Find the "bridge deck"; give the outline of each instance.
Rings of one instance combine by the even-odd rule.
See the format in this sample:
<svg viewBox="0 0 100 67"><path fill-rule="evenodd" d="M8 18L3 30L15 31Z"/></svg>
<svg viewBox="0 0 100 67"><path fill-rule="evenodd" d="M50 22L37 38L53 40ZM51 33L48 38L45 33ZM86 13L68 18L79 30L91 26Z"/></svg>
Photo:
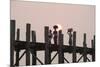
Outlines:
<svg viewBox="0 0 100 67"><path fill-rule="evenodd" d="M28 44L30 48L30 49L34 49L34 45L32 44L36 44L35 49L37 50L35 51L40 51L45 50L45 44L47 43L34 42L30 42L30 45ZM26 48L27 42L23 41L14 41L16 42L15 46L15 50L20 49L18 50L23 50L27 48L27 46ZM63 48L62 48L64 52L72 53L73 51L73 46L63 45ZM82 54L84 51L84 47L82 47L76 46L76 53L78 53ZM58 51L58 49L59 45L51 44L51 49L50 47L51 51ZM86 51L87 49L87 54L93 55L92 54L94 50L93 48L88 48L87 46Z"/></svg>

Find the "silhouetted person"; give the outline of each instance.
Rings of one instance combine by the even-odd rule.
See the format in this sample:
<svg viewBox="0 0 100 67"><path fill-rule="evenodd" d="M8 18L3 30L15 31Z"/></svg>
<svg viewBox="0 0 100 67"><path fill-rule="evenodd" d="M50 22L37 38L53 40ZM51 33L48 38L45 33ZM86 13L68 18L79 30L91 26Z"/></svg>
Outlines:
<svg viewBox="0 0 100 67"><path fill-rule="evenodd" d="M69 36L69 45L72 46L72 33L73 29L71 28L69 28L67 32Z"/></svg>
<svg viewBox="0 0 100 67"><path fill-rule="evenodd" d="M54 38L53 36L54 44L58 45L57 44L57 40L58 38L57 34L57 30L58 26L56 25L53 26L54 30L53 32Z"/></svg>
<svg viewBox="0 0 100 67"><path fill-rule="evenodd" d="M50 45L51 43L52 35L52 31L50 30L49 29L49 34L48 34Z"/></svg>

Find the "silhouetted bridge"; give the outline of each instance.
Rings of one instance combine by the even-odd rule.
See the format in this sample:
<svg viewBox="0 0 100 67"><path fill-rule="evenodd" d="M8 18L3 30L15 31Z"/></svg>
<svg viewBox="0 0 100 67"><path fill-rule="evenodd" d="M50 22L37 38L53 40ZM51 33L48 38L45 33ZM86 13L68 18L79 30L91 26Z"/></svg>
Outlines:
<svg viewBox="0 0 100 67"><path fill-rule="evenodd" d="M94 35L92 41L91 39L91 44L92 48L88 48L86 42L86 33L84 33L83 38L83 47L75 46L77 45L76 42L76 31L73 31L72 40L72 45L68 44L70 45L67 45L63 44L63 34L61 30L59 31L58 44L51 44L48 37L49 33L48 35L49 28L50 27L46 26L45 25L44 32L45 43L36 42L36 35L35 31L31 31L30 29L31 25L29 24L26 25L26 41L21 41L20 38L20 29L17 29L17 36L15 40L15 36L16 22L15 20L11 20L10 37L11 35L10 42L10 64L12 67L17 66L19 66L19 62L26 53L26 65L29 66L30 64L30 54L32 54L32 65L36 65L36 63L37 65L36 60L40 62L42 65L45 64L51 64L51 63L57 55L58 53L58 63L61 64L59 63L64 63L64 59L67 63L71 63L65 58L64 53L68 53L72 54L72 62L74 63L78 63L82 58L83 56L83 62L86 62L91 60L87 57L87 53L88 54L92 56L92 61L95 61L95 37ZM43 50L45 51L44 55L45 55L44 59L45 57L45 63L42 62L37 56L36 50L37 51L41 51ZM52 57L54 58L51 58L51 54L53 51L57 51L57 53ZM82 55L77 61L77 53L79 53ZM30 41L30 33L32 33L32 41ZM22 54L20 57L20 52L21 50L25 50ZM16 53L16 56L14 56L14 53ZM16 60L13 58L16 57ZM15 64L14 62L15 60Z"/></svg>
<svg viewBox="0 0 100 67"><path fill-rule="evenodd" d="M47 43L34 42L30 42L29 47L30 49L34 49L34 45L32 44L36 44L35 49L37 50L35 51L40 51L45 50L45 44ZM24 50L28 47L26 47L27 43L26 41L16 41L15 48L15 50ZM73 46L63 45L62 48L64 52L72 53L73 51L74 46L73 48ZM50 45L51 47L49 48L53 49L50 51L58 51L59 47L59 45L51 44ZM82 47L77 46L76 49L76 53L78 53L82 54L84 52L84 48ZM88 48L87 46L86 51L87 49L87 54L93 55L92 54L93 49L92 48Z"/></svg>

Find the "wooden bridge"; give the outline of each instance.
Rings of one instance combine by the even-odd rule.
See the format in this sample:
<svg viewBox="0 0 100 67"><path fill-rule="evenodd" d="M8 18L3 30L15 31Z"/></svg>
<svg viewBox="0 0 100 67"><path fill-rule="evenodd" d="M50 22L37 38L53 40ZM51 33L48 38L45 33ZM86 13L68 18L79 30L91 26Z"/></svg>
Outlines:
<svg viewBox="0 0 100 67"><path fill-rule="evenodd" d="M51 64L51 63L55 58L57 55L58 53L58 63L61 64L59 63L64 63L64 59L67 63L71 63L65 58L64 53L68 53L72 54L72 62L74 63L78 63L82 58L83 56L83 62L85 62L90 61L90 60L87 56L87 54L91 55L93 57L91 58L93 62L94 60L95 62L95 37L94 35L92 41L91 39L91 44L92 48L88 48L87 46L86 39L86 33L84 33L83 38L84 38L83 41L83 47L75 46L77 45L76 42L76 31L73 31L72 40L72 45L68 44L70 45L65 45L63 42L63 35L64 35L61 30L59 31L58 44L51 44L48 36L49 34L48 35L49 29L49 27L47 26L44 27L44 33L45 43L36 42L36 33L35 31L31 31L31 25L29 24L26 25L26 41L21 41L20 38L20 29L17 29L17 37L15 40L15 36L16 32L15 34L16 30L15 32L16 26L16 22L15 20L11 20L10 37L11 37L10 40L10 65L11 67L18 66L19 66L19 62L26 53L26 66L29 66L30 64L30 54L32 54L32 65L36 65L36 63L37 65L36 60L40 62L42 65L45 64ZM43 50L45 51L45 55L44 53L45 57L44 57L45 59L45 63L38 58L37 55L36 51L41 51ZM57 52L53 57L52 59L51 56L51 55L53 51L57 51ZM79 53L82 55L77 61L77 53ZM22 50L25 50L21 56L18 55L20 55L20 51ZM32 33L32 41L30 41L30 33ZM16 53L16 56L14 56L14 53ZM16 57L16 62L15 60L14 57ZM14 60L15 62L14 64Z"/></svg>

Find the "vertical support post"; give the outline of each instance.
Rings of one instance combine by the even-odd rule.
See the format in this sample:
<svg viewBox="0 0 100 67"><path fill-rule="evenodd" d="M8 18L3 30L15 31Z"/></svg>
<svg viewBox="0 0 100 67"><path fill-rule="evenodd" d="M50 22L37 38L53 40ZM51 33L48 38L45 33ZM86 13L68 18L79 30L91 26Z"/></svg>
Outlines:
<svg viewBox="0 0 100 67"><path fill-rule="evenodd" d="M17 32L17 36L16 40L19 41L20 39L20 29L18 27Z"/></svg>
<svg viewBox="0 0 100 67"><path fill-rule="evenodd" d="M15 38L15 28L16 24L15 26L16 22L15 20L10 20L10 67L13 67L14 65L14 50Z"/></svg>
<svg viewBox="0 0 100 67"><path fill-rule="evenodd" d="M84 51L83 54L83 61L86 62L87 62L87 49L86 38L86 33L84 33L84 37L83 41L84 39L83 44Z"/></svg>
<svg viewBox="0 0 100 67"><path fill-rule="evenodd" d="M69 28L67 32L67 33L69 36L69 46L72 46L72 36L73 34L72 33L73 29L71 28Z"/></svg>
<svg viewBox="0 0 100 67"><path fill-rule="evenodd" d="M91 42L93 51L92 56L92 61L95 61L95 35L94 38Z"/></svg>
<svg viewBox="0 0 100 67"><path fill-rule="evenodd" d="M19 66L19 54L20 50L16 50L16 64L14 65Z"/></svg>
<svg viewBox="0 0 100 67"><path fill-rule="evenodd" d="M64 63L64 58L63 45L63 37L62 30L60 30L59 33L59 37L58 41L59 43L58 56L58 63L61 64L59 63Z"/></svg>
<svg viewBox="0 0 100 67"><path fill-rule="evenodd" d="M19 54L20 50L18 48L16 51L16 66L19 66ZM16 40L19 41L20 39L20 29L17 29L17 36Z"/></svg>
<svg viewBox="0 0 100 67"><path fill-rule="evenodd" d="M73 50L72 59L73 63L75 63L77 58L76 53L76 31L74 31L73 34Z"/></svg>
<svg viewBox="0 0 100 67"><path fill-rule="evenodd" d="M29 50L30 38L30 30L31 26L32 25L28 24L26 26L26 43L27 41L26 48L26 66L30 65L30 54Z"/></svg>
<svg viewBox="0 0 100 67"><path fill-rule="evenodd" d="M94 41L94 49L95 47L95 34L93 39Z"/></svg>
<svg viewBox="0 0 100 67"><path fill-rule="evenodd" d="M36 43L36 32L35 31L32 31L32 42L34 42L34 44L33 44L34 48L32 49L32 65L36 65L36 58L34 56L36 56L36 49L35 49L36 44L35 43ZM33 56L33 55L35 55Z"/></svg>
<svg viewBox="0 0 100 67"><path fill-rule="evenodd" d="M45 31L44 29L45 33L45 44L46 42L45 47L45 64L50 64L51 62L51 55L50 50L49 37L48 38L49 34L48 36L49 31L49 27L47 26L45 26Z"/></svg>

